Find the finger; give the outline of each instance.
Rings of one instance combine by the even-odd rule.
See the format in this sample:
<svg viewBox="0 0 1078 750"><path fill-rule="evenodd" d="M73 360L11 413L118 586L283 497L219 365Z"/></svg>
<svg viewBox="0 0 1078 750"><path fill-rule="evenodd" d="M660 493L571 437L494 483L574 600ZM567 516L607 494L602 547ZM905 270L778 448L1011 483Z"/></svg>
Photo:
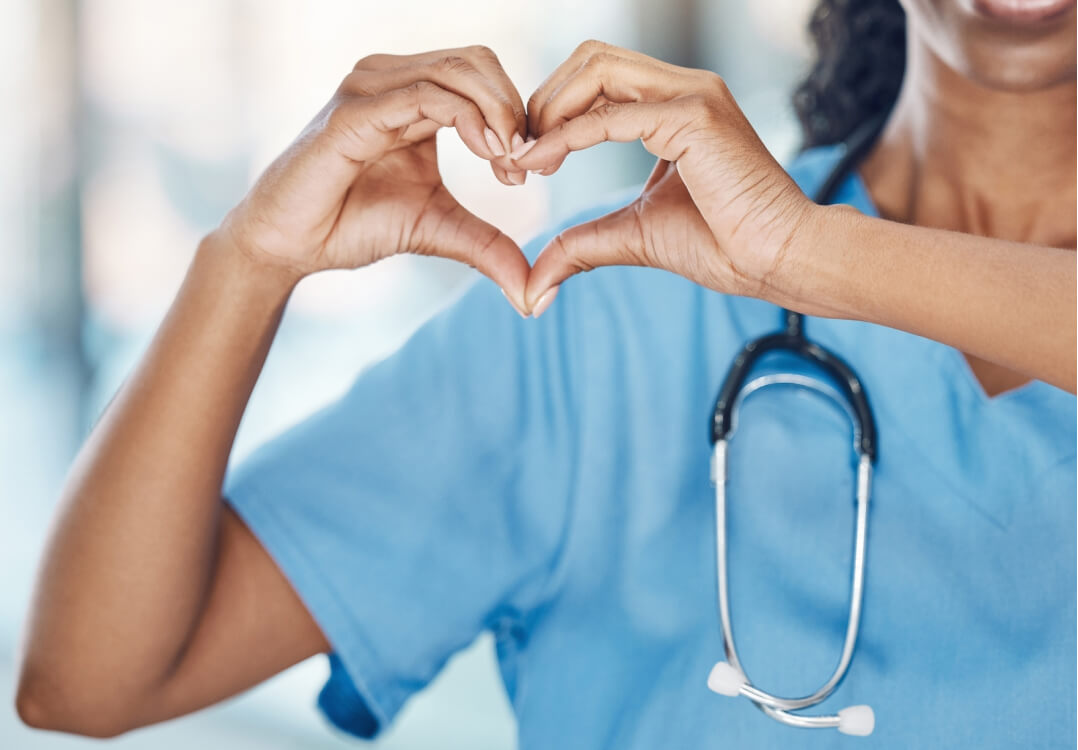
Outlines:
<svg viewBox="0 0 1078 750"><path fill-rule="evenodd" d="M530 270L529 263L517 243L495 227L477 217L462 206L446 191L439 191L432 199L431 208L420 221L413 236L413 252L449 258L470 265L498 284L514 306L522 314L529 309L525 304L525 291Z"/></svg>
<svg viewBox="0 0 1078 750"><path fill-rule="evenodd" d="M419 81L403 88L391 90L373 97L354 97L339 103L328 115L326 129L343 154L356 163L381 155L390 148L410 129L417 126L420 132L429 127L451 127L456 129L462 140L471 151L484 158L489 158L484 135L485 121L479 109L472 101L427 81Z"/></svg>
<svg viewBox="0 0 1078 750"><path fill-rule="evenodd" d="M539 133L539 116L543 105L568 77L577 71L592 56L606 50L610 46L594 40L589 40L580 44L540 85L530 97L527 106L528 129L530 134L537 137Z"/></svg>
<svg viewBox="0 0 1078 750"><path fill-rule="evenodd" d="M532 171L547 169L559 163L568 153L592 147L606 141L627 142L639 139L648 151L661 159L676 162L690 145L696 132L705 125L703 109L706 105L693 96L660 103L609 103L591 110L559 126L538 138L527 153L515 160L519 167Z"/></svg>
<svg viewBox="0 0 1078 750"><path fill-rule="evenodd" d="M493 162L490 163L492 171L497 179L504 184L508 186L513 186L517 183L510 179L507 171Z"/></svg>
<svg viewBox="0 0 1078 750"><path fill-rule="evenodd" d="M552 175L558 171L565 159L564 156L555 160L555 162L548 166L538 170L534 173L544 176L548 176ZM609 102L604 96L600 95L595 98L590 108L591 109L599 108ZM515 163L516 159L523 155L526 151L522 153L518 152L512 155ZM534 139L529 136L529 139L534 143Z"/></svg>
<svg viewBox="0 0 1078 750"><path fill-rule="evenodd" d="M549 176L555 173L560 167L565 158L559 159L553 164L537 171L536 173L545 176ZM514 151L511 155L514 162L529 150L534 142L534 138L529 135L527 148ZM606 103L606 98L599 95L592 104L592 108L596 108Z"/></svg>
<svg viewBox="0 0 1078 750"><path fill-rule="evenodd" d="M442 129L442 125L431 120L422 120L406 127L399 138L400 143L409 145L421 142L427 140L436 134L438 130Z"/></svg>
<svg viewBox="0 0 1078 750"><path fill-rule="evenodd" d="M447 89L473 100L479 106L498 141L493 151L495 157L505 156L512 149L513 133L524 135L526 124L523 105L518 92L508 77L494 53L486 47L477 46L402 56L377 55L362 59L342 85L358 95L376 94L389 89L402 87L417 80L430 80Z"/></svg>
<svg viewBox="0 0 1078 750"><path fill-rule="evenodd" d="M598 102L626 102L665 101L692 93L701 87L705 78L714 74L683 68L638 55L630 57L619 50L596 53L567 77L535 110L533 134L538 137L561 124L586 112Z"/></svg>
<svg viewBox="0 0 1078 750"><path fill-rule="evenodd" d="M536 90L529 99L527 107L529 132L537 137L544 132L541 122L548 103L570 79L581 76L586 80L613 75L615 68L620 72L624 67L635 79L646 78L650 80L652 73L663 77L667 71L689 71L650 57L641 53L593 40L589 40L578 46L574 51Z"/></svg>
<svg viewBox="0 0 1078 750"><path fill-rule="evenodd" d="M594 220L573 227L562 232L543 249L532 267L528 280L525 298L528 309L536 309L544 295L575 274L585 272L601 266L620 265L640 265L642 241L637 213L640 203L634 203Z"/></svg>
<svg viewBox="0 0 1078 750"><path fill-rule="evenodd" d="M508 185L513 186L520 186L525 184L526 180L527 172L519 169L506 170L502 168L492 164L495 173L500 179L504 177L503 181Z"/></svg>
<svg viewBox="0 0 1078 750"><path fill-rule="evenodd" d="M494 55L490 50L480 45L455 48L449 48L405 54L399 54L377 53L364 57L355 64L354 70L385 70L417 64L427 64L447 56L462 56L477 59L483 55Z"/></svg>
<svg viewBox="0 0 1078 750"><path fill-rule="evenodd" d="M529 170L533 173L543 176L548 176L552 175L558 171L565 159L565 156L556 160L554 163L547 167L537 170Z"/></svg>
<svg viewBox="0 0 1078 750"><path fill-rule="evenodd" d="M506 154L513 134L516 130L516 121L509 102L493 88L491 82L462 57L446 56L431 63L376 71L359 70L350 74L342 84L341 89L344 94L361 98L375 96L392 90L405 88L420 81L428 81L471 101L478 107L486 123L498 139L492 142L484 137L482 153L485 159L494 159Z"/></svg>
<svg viewBox="0 0 1078 750"><path fill-rule="evenodd" d="M471 53L471 58L479 71L485 75L494 84L496 89L508 100L513 112L516 125L516 133L523 138L527 136L527 123L525 106L516 85L512 82L495 53L487 47L478 46L469 49Z"/></svg>
<svg viewBox="0 0 1078 750"><path fill-rule="evenodd" d="M511 136L508 152L501 164L505 168L501 170L513 186L526 184L527 171L516 168L512 161L514 154L525 152L525 137L527 133L527 123L524 105L517 88L511 81L497 57L492 51L484 47L479 47L476 52L478 69L497 85L498 91L507 96L515 117L516 129ZM496 176L499 170L495 170Z"/></svg>
<svg viewBox="0 0 1078 750"><path fill-rule="evenodd" d="M406 127L399 140L403 144L414 144L428 139L444 126L439 123L429 120L423 120ZM487 155L472 148L473 153L482 158L488 159L492 170L496 178L504 184L511 187L524 184L526 172L516 169L509 171L497 164L495 160L491 159Z"/></svg>

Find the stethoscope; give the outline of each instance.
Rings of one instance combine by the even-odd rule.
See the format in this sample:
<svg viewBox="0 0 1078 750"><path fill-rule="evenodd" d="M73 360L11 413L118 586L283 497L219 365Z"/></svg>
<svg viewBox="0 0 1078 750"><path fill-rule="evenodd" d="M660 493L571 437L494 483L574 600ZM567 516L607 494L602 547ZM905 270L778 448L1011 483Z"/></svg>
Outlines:
<svg viewBox="0 0 1078 750"><path fill-rule="evenodd" d="M773 719L790 726L805 728L833 728L850 735L870 735L876 719L870 705L852 705L829 715L805 715L798 712L817 705L829 697L847 673L856 644L862 611L868 506L871 492L872 469L877 452L874 416L861 381L851 367L829 350L805 337L803 314L783 309L785 326L779 331L748 342L734 360L719 391L711 426L712 457L711 472L715 490L718 607L726 660L718 662L709 673L708 687L721 695L746 697ZM774 386L793 386L809 390L835 402L853 423L856 464L856 521L849 611L844 642L837 665L829 678L812 694L798 698L777 697L751 683L738 656L731 623L727 572L726 489L728 444L736 429L739 410L746 399ZM873 144L882 127L884 117L864 124L846 141L844 152L814 196L816 203L827 204ZM779 350L811 362L830 379L791 373L765 374L749 380L754 364L764 355Z"/></svg>

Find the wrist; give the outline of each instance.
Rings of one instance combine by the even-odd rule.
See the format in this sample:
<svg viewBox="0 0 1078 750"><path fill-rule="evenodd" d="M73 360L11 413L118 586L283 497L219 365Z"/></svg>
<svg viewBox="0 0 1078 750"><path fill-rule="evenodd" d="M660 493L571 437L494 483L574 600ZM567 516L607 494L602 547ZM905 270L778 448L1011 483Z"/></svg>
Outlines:
<svg viewBox="0 0 1078 750"><path fill-rule="evenodd" d="M852 273L848 244L843 239L844 234L860 214L855 208L842 204L821 205L808 201L801 211L773 270L766 280L771 301L798 312L819 317L847 317L847 306L845 302Z"/></svg>
<svg viewBox="0 0 1078 750"><path fill-rule="evenodd" d="M203 238L198 247L193 265L205 268L217 281L234 293L243 294L248 293L259 296L270 302L285 302L305 274L296 269L262 259L256 254L250 252L234 240L227 230L217 229Z"/></svg>

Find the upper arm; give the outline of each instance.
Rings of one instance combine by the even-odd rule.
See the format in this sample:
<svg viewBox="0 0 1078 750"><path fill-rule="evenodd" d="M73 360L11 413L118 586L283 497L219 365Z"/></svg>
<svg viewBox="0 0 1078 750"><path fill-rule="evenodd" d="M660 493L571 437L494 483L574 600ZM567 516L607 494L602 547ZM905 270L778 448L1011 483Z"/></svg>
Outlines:
<svg viewBox="0 0 1078 750"><path fill-rule="evenodd" d="M470 644L481 631L519 632L527 613L548 596L569 514L576 437L571 353L575 302L571 294L540 321L521 321L493 286L480 283L451 309L427 324L394 355L363 372L341 397L258 449L234 468L225 484L225 497L295 586L332 646L331 678L318 699L327 717L344 730L365 738L388 726L407 699L433 679L451 655Z"/></svg>
<svg viewBox="0 0 1078 750"><path fill-rule="evenodd" d="M189 640L168 675L156 689L148 692L133 721L136 726L142 726L189 713L215 703L251 687L311 656L330 650L326 638L288 581L262 545L230 507L222 503L214 572L201 614Z"/></svg>

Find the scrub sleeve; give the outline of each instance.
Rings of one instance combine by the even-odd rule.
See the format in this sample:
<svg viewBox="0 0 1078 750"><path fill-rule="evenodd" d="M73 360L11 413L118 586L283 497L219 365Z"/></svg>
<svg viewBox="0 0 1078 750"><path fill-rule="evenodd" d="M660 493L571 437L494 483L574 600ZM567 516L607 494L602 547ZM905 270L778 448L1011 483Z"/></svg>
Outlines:
<svg viewBox="0 0 1078 750"><path fill-rule="evenodd" d="M331 674L318 702L333 724L367 739L389 724L408 697L428 684L449 658L487 628L503 639L525 631L518 622L543 602L563 535L574 445L571 390L574 337L565 320L571 301L562 300L539 321L522 321L491 282L481 279L461 301L426 325L396 354L360 375L345 396L260 448L228 477L224 495L287 576L332 645Z"/></svg>

